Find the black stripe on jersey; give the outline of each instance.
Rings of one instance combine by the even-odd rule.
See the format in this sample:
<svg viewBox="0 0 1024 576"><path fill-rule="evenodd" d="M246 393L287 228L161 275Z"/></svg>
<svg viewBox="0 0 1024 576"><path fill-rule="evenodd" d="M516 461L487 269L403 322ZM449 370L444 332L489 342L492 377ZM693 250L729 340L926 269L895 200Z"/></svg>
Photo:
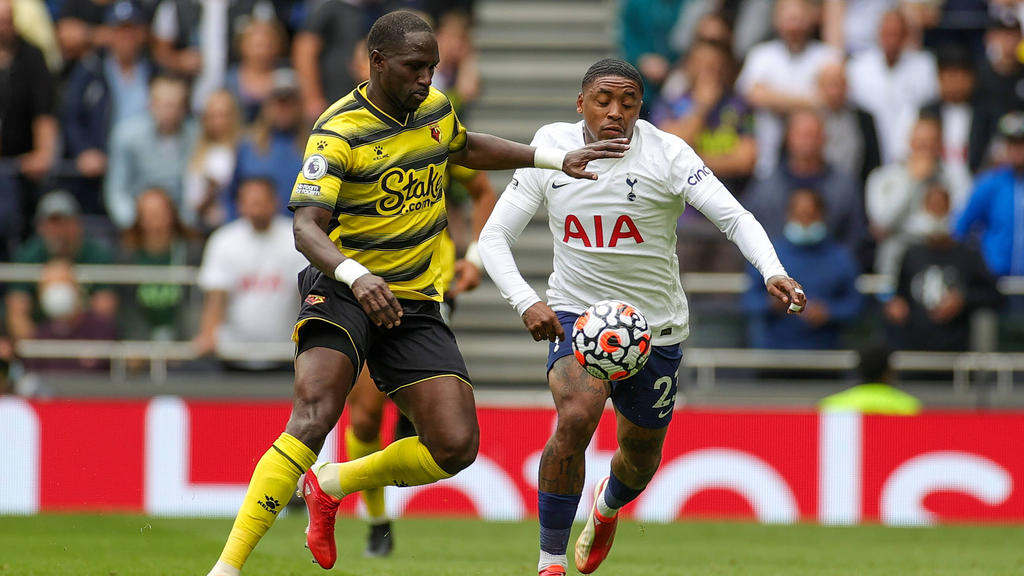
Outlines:
<svg viewBox="0 0 1024 576"><path fill-rule="evenodd" d="M363 105L367 110L381 121L390 127L399 129L404 127L402 123L400 123L378 109L363 96L357 88L354 92L355 99ZM406 123L408 120L408 113L406 116Z"/></svg>
<svg viewBox="0 0 1024 576"><path fill-rule="evenodd" d="M435 289L433 285L429 285L421 290L418 291L426 296L434 296L438 294L437 290Z"/></svg>
<svg viewBox="0 0 1024 576"><path fill-rule="evenodd" d="M346 174L342 181L348 183L361 184L374 183L378 181L384 173L396 167L405 170L416 170L424 168L430 165L443 163L448 157L449 153L447 149L442 147L442 151L436 154L422 158L412 160L408 162L398 163L384 166L379 169L372 172L358 172Z"/></svg>
<svg viewBox="0 0 1024 576"><path fill-rule="evenodd" d="M339 239L343 248L362 251L368 250L391 251L403 250L415 247L440 234L447 226L447 217L444 215L428 228L408 231L400 234L387 236L374 234L355 234L347 236L343 233Z"/></svg>
<svg viewBox="0 0 1024 576"><path fill-rule="evenodd" d="M292 201L288 203L288 208L294 211L296 208L308 206L314 206L322 208L328 211L332 211L334 209L328 204L323 202L311 201Z"/></svg>
<svg viewBox="0 0 1024 576"><path fill-rule="evenodd" d="M352 149L374 143L394 136L403 132L419 129L430 124L441 120L453 111L450 103L445 100L445 104L437 110L417 119L405 126L398 125L398 126L378 131L346 138L347 142Z"/></svg>
<svg viewBox="0 0 1024 576"><path fill-rule="evenodd" d="M428 254L427 257L420 262L413 263L409 265L394 269L388 274L379 275L388 283L394 283L414 280L428 271L433 258L433 254Z"/></svg>
<svg viewBox="0 0 1024 576"><path fill-rule="evenodd" d="M335 218L342 214L353 216L375 216L380 217L384 216L377 209L377 202L359 203L351 203L340 197L337 200L334 210ZM393 217L393 214L390 214L386 217Z"/></svg>
<svg viewBox="0 0 1024 576"><path fill-rule="evenodd" d="M322 120L316 123L314 133L325 125L329 121L337 116L346 112L357 110L365 106L364 104L357 99L352 99L354 100L340 107Z"/></svg>

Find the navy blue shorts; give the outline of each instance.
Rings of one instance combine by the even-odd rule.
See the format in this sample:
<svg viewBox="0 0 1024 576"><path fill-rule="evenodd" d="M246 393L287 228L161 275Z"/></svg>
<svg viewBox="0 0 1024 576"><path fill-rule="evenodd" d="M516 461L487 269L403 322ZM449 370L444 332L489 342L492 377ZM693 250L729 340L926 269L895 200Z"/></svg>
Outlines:
<svg viewBox="0 0 1024 576"><path fill-rule="evenodd" d="M642 370L628 379L610 382L612 387L611 398L616 410L637 426L650 429L665 428L671 421L678 384L677 372L682 358L682 350L679 344L667 346L653 346L650 357ZM566 335L566 341L550 343L547 364L548 372L556 360L573 354L571 338L573 326L579 315L570 312L558 311L557 315Z"/></svg>

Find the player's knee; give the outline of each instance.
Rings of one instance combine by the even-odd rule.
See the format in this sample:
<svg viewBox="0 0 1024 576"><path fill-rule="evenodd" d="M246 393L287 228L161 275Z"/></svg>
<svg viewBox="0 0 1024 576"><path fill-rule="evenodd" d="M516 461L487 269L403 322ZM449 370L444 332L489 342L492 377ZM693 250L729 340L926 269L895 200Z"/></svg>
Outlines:
<svg viewBox="0 0 1024 576"><path fill-rule="evenodd" d="M461 430L450 430L430 441L428 447L436 463L446 472L453 475L466 468L475 461L479 446L479 430L466 428Z"/></svg>
<svg viewBox="0 0 1024 576"><path fill-rule="evenodd" d="M381 422L381 415L363 410L358 410L355 406L351 406L349 413L349 423L356 438L364 442L370 442L379 437Z"/></svg>
<svg viewBox="0 0 1024 576"><path fill-rule="evenodd" d="M585 450L600 419L600 415L595 416L585 409L573 406L567 406L559 409L556 430L556 437L559 442L581 450Z"/></svg>
<svg viewBox="0 0 1024 576"><path fill-rule="evenodd" d="M322 394L305 393L296 396L286 432L298 439L309 446L320 446L339 419L343 405L343 399L339 399L333 395L326 392Z"/></svg>

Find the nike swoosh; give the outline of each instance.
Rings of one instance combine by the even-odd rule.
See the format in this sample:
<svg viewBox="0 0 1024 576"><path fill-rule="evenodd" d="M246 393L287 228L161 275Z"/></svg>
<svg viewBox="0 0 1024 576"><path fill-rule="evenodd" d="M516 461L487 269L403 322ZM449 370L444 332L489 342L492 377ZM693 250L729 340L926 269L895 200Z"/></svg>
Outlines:
<svg viewBox="0 0 1024 576"><path fill-rule="evenodd" d="M671 408L667 410L658 414L659 419L663 418L672 412L674 410Z"/></svg>
<svg viewBox="0 0 1024 576"><path fill-rule="evenodd" d="M565 182L560 184L552 182L552 187L553 189L557 189L565 186L571 183L572 182Z"/></svg>

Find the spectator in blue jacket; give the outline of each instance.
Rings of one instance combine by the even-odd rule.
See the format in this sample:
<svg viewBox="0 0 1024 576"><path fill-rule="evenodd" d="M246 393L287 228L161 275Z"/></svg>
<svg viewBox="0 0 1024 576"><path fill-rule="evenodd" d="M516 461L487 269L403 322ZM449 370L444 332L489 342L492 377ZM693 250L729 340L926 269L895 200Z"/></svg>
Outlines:
<svg viewBox="0 0 1024 576"><path fill-rule="evenodd" d="M859 271L851 253L844 247L830 239L825 221L825 206L822 197L810 189L797 189L789 195L787 218L782 238L773 238L779 258L790 274L801 279L809 300L802 315L786 315L786 306L766 296L759 274L751 267L747 267L751 285L744 298L744 307L750 313L749 334L751 346L758 348L787 349L833 349L838 347L840 334L844 325L855 319L862 306L862 298L855 286Z"/></svg>
<svg viewBox="0 0 1024 576"><path fill-rule="evenodd" d="M991 272L997 276L1024 275L1024 211L1019 208L1024 205L1024 112L1007 113L1000 121L998 127L999 133L1006 139L1005 148L1006 164L979 176L966 207L955 224L954 237L958 240L962 240L975 233L979 235L982 253Z"/></svg>
<svg viewBox="0 0 1024 576"><path fill-rule="evenodd" d="M111 6L106 19L109 33L109 46L107 50L89 53L78 62L70 73L61 116L66 156L71 159L80 178L69 178L64 186L77 197L86 213L102 213L100 196L103 175L107 172L107 144L113 126L121 121L146 112L151 67L144 55L147 32L146 21L141 8L131 1L123 0Z"/></svg>
<svg viewBox="0 0 1024 576"><path fill-rule="evenodd" d="M294 72L289 69L280 69L275 72L272 90L251 130L239 146L231 196L237 191L238 183L254 177L266 178L274 182L280 213L290 216L287 205L296 176L301 166L305 140L303 113L298 86ZM233 219L236 214L230 214L228 219Z"/></svg>
<svg viewBox="0 0 1024 576"><path fill-rule="evenodd" d="M644 83L644 93L651 96L643 102L646 114L649 99L651 103L670 72L677 55L670 43L671 32L679 16L680 8L686 0L623 0L620 5L620 41L623 58L635 65L643 77Z"/></svg>

